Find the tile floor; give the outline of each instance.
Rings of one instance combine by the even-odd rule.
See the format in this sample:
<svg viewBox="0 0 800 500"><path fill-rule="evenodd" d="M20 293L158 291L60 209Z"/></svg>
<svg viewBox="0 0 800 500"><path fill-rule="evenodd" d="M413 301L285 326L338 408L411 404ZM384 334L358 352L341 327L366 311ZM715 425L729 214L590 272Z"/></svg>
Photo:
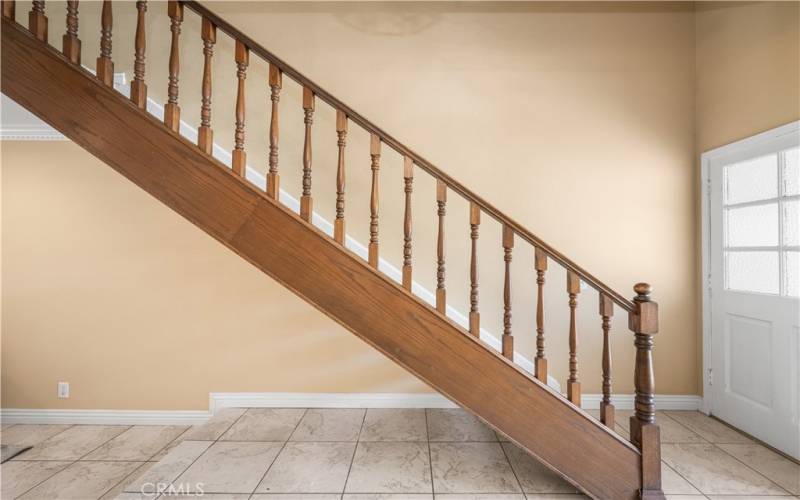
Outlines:
<svg viewBox="0 0 800 500"><path fill-rule="evenodd" d="M463 410L442 409L226 409L200 426L2 425L2 443L35 447L1 466L2 499L153 499L155 487L170 489L175 498L191 498L201 493L214 500L434 500L565 500L583 498L574 488ZM800 465L784 458L722 424L697 412L668 411L657 414L662 427L663 485L667 498L677 500L770 499L800 495ZM616 431L626 437L628 412L618 411Z"/></svg>

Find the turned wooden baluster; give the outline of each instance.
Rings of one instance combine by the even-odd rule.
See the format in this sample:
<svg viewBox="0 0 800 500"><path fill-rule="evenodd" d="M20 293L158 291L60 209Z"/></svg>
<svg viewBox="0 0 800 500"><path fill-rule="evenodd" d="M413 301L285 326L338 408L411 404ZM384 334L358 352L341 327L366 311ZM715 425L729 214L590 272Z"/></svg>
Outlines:
<svg viewBox="0 0 800 500"><path fill-rule="evenodd" d="M45 1L32 1L32 9L29 13L29 30L36 38L47 43L48 35L48 20L45 14Z"/></svg>
<svg viewBox="0 0 800 500"><path fill-rule="evenodd" d="M614 430L615 409L611 401L612 384L611 371L612 365L610 347L610 340L609 336L611 319L613 317L614 307L612 299L606 295L600 292L599 301L599 312L602 317L603 343L602 358L602 371L603 379L602 388L603 396L600 406L600 418L602 423Z"/></svg>
<svg viewBox="0 0 800 500"><path fill-rule="evenodd" d="M198 147L207 154L212 154L213 146L213 131L211 127L211 106L212 84L211 67L213 52L213 47L216 41L216 27L208 18L202 18L201 37L203 41L203 47L204 61L201 94L201 125L198 130Z"/></svg>
<svg viewBox="0 0 800 500"><path fill-rule="evenodd" d="M15 20L15 6L16 2L13 0L2 0L2 16L5 18L11 19L12 21Z"/></svg>
<svg viewBox="0 0 800 500"><path fill-rule="evenodd" d="M372 177L370 203L370 240L368 248L368 261L371 266L377 269L379 261L378 224L379 192L379 173L380 161L381 141L379 136L375 134L371 134L370 148Z"/></svg>
<svg viewBox="0 0 800 500"><path fill-rule="evenodd" d="M404 156L404 185L405 199L404 222L404 245L403 249L404 261L402 273L402 285L407 291L412 291L412 212L411 197L413 189L413 161L409 156Z"/></svg>
<svg viewBox="0 0 800 500"><path fill-rule="evenodd" d="M242 178L246 177L246 152L244 151L245 131L245 87L246 71L249 61L249 49L240 41L236 39L235 48L235 59L237 66L237 78L238 82L237 91L235 119L234 149L232 153L232 171Z"/></svg>
<svg viewBox="0 0 800 500"><path fill-rule="evenodd" d="M271 89L271 116L269 136L269 143L270 141L266 192L268 196L274 199L278 199L279 195L278 152L279 130L279 110L278 106L282 84L282 71L276 66L270 63L269 70L269 85Z"/></svg>
<svg viewBox="0 0 800 500"><path fill-rule="evenodd" d="M114 70L114 64L112 60L112 39L113 17L113 8L110 0L103 0L101 16L101 29L100 54L96 62L96 73L101 82L108 86L113 86Z"/></svg>
<svg viewBox="0 0 800 500"><path fill-rule="evenodd" d="M642 489L641 498L663 498L661 491L661 477L660 430L655 418L655 407L654 400L655 388L652 353L653 343L653 335L658 332L658 304L650 299L652 288L648 283L638 283L633 287L637 295L634 299L634 309L629 312L629 327L635 334L636 359L635 370L635 413L630 418L630 440L642 451Z"/></svg>
<svg viewBox="0 0 800 500"><path fill-rule="evenodd" d="M503 229L502 242L504 249L505 275L504 276L504 309L503 322L504 328L502 338L502 354L507 358L513 361L513 356L514 352L511 322L512 315L511 310L511 284L510 267L512 259L512 251L514 244L514 231L508 226L504 224Z"/></svg>
<svg viewBox="0 0 800 500"><path fill-rule="evenodd" d="M145 16L147 5L145 0L137 0L136 4L137 12L137 20L135 40L134 75L130 88L130 97L134 104L142 109L146 109L147 99L147 87L144 80L145 74L145 52L146 46L145 23Z"/></svg>
<svg viewBox="0 0 800 500"><path fill-rule="evenodd" d="M478 242L480 219L481 213L480 208L476 203L472 202L470 204L471 251L470 266L470 300L469 329L471 334L477 337L480 337L480 316L478 308L478 299L479 295L478 288L477 240Z"/></svg>
<svg viewBox="0 0 800 500"><path fill-rule="evenodd" d="M313 206L313 201L311 196L312 176L312 137L311 133L313 121L313 115L315 107L315 97L313 91L309 88L303 87L303 100L305 131L303 154L302 195L300 201L300 214L303 219L307 221L311 221Z"/></svg>
<svg viewBox="0 0 800 500"><path fill-rule="evenodd" d="M176 0L169 0L168 5L168 14L171 20L171 44L169 62L168 93L168 101L164 108L164 122L166 126L175 132L179 132L180 128L180 109L178 104L179 86L178 88L179 78L180 61L179 48L179 38L181 31L181 24L183 20L183 4Z"/></svg>
<svg viewBox="0 0 800 500"><path fill-rule="evenodd" d="M336 121L338 154L336 184L336 190L337 194L336 201L336 215L334 223L334 240L341 244L344 244L345 236L345 220L344 216L345 200L345 153L347 129L348 120L346 115L343 111L337 110Z"/></svg>
<svg viewBox="0 0 800 500"><path fill-rule="evenodd" d="M578 378L577 343L576 314L577 300L577 296L580 292L580 279L578 275L571 271L567 271L567 291L569 295L570 320L569 333L569 374L567 390L568 390L568 399L575 405L580 406L581 402L581 387Z"/></svg>
<svg viewBox="0 0 800 500"><path fill-rule="evenodd" d="M438 211L437 260L437 277L436 300L436 310L443 314L446 314L446 299L445 276L445 252L444 233L446 209L447 187L443 181L437 179L436 191Z"/></svg>
<svg viewBox="0 0 800 500"><path fill-rule="evenodd" d="M547 384L548 374L547 360L545 356L544 329L544 312L543 293L545 282L545 272L547 269L548 261L547 256L542 249L536 247L534 259L537 276L537 298L536 321L537 338L536 342L537 348L537 354L535 360L535 376L539 380Z"/></svg>
<svg viewBox="0 0 800 500"><path fill-rule="evenodd" d="M81 43L78 37L78 8L79 4L78 0L67 0L66 32L62 38L62 53L74 64L80 64L81 56Z"/></svg>

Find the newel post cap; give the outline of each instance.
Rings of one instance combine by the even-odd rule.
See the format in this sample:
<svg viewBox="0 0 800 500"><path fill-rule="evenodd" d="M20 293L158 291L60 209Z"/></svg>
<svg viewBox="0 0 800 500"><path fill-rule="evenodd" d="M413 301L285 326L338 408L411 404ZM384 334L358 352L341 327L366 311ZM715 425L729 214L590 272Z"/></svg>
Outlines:
<svg viewBox="0 0 800 500"><path fill-rule="evenodd" d="M629 314L629 327L634 333L649 334L654 334L658 332L658 304L651 300L652 286L644 282L635 284L634 289L637 295L633 299L635 306L634 310Z"/></svg>

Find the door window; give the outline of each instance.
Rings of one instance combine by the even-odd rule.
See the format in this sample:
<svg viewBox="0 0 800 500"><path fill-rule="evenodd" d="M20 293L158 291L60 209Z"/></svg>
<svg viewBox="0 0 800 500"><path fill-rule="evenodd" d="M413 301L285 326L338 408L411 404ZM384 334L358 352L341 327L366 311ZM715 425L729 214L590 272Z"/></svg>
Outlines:
<svg viewBox="0 0 800 500"><path fill-rule="evenodd" d="M797 147L723 166L724 270L725 288L729 290L798 297L800 292L800 150Z"/></svg>

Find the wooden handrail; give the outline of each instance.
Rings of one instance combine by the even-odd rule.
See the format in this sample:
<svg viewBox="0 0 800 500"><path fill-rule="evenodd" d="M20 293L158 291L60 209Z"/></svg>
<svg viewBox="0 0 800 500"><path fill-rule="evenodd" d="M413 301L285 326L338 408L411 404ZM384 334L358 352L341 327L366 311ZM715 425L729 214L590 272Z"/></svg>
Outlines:
<svg viewBox="0 0 800 500"><path fill-rule="evenodd" d="M634 310L634 303L618 293L518 223L506 215L459 182L357 112L274 54L200 3L194 0L186 0L185 6L207 19L220 30L247 46L252 52L278 68L286 75L303 87L311 89L315 96L335 109L344 112L348 119L362 127L368 132L379 137L382 143L404 156L412 159L414 163L470 202L477 204L481 209L504 226L508 228L535 247L539 248L551 258L566 269L578 275L580 279L599 292L608 296L621 307L629 312Z"/></svg>

